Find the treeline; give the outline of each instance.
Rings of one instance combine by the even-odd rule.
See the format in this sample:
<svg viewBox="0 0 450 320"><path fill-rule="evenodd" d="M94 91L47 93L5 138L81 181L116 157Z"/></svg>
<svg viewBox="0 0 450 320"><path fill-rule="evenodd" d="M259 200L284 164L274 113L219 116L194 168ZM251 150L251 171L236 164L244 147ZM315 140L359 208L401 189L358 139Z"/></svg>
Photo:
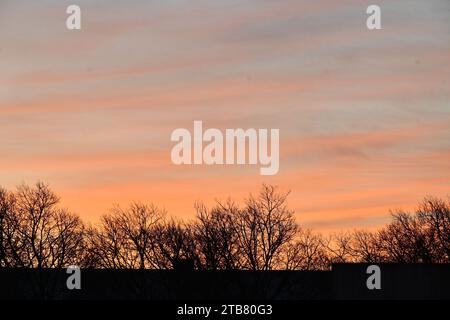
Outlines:
<svg viewBox="0 0 450 320"><path fill-rule="evenodd" d="M334 262L367 262L450 263L450 202L435 198L425 198L414 213L399 211L392 213L392 221L380 230L372 232L362 230L325 236L299 226L294 217L294 212L287 207L288 193L281 192L274 186L263 185L257 196L249 196L242 205L229 200L208 208L200 203L196 204L196 217L193 221L185 222L169 218L164 210L152 204L132 203L126 208L116 206L95 226L85 225L77 215L59 206L59 198L46 184L39 182L35 186L21 185L14 192L0 188L0 268L58 268L77 265L83 268L142 269L171 269L180 261L190 261L197 270L230 270L234 269L253 270L327 270Z"/></svg>

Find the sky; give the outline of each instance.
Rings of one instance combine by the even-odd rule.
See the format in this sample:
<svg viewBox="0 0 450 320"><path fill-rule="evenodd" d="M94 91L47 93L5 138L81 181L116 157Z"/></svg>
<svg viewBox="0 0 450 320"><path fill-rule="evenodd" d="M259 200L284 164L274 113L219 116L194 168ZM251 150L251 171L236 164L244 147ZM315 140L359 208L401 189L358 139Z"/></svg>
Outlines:
<svg viewBox="0 0 450 320"><path fill-rule="evenodd" d="M405 0L375 1L381 7L382 30L368 30L366 9L373 1L230 0L106 1L0 0L0 185L11 190L21 183L47 182L61 196L62 204L94 224L114 203L125 205L131 201L152 202L166 209L170 216L186 219L195 217L194 202L200 200L211 206L216 199L233 198L240 202L251 193L257 193L262 183L277 185L284 191L290 190L289 206L302 226L326 232L359 228L377 228L389 221L389 209L413 209L427 195L445 198L450 195L450 3L446 0ZM275 176L260 176L258 166L245 165L211 166L176 166L171 161L171 132L177 128L192 128L194 120L202 120L204 128L280 128L280 170ZM82 30L66 30L66 7L72 4L81 6Z"/></svg>

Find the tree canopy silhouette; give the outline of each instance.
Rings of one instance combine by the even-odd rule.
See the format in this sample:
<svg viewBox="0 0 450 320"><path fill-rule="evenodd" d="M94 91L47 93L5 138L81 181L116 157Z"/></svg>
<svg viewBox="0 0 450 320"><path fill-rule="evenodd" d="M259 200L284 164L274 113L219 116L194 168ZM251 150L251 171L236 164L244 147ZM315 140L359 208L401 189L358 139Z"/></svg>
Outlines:
<svg viewBox="0 0 450 320"><path fill-rule="evenodd" d="M168 269L176 267L180 261L191 261L193 267L200 270L327 270L334 262L369 262L450 263L450 201L429 197L422 201L415 212L392 211L392 221L377 231L358 230L326 236L300 226L287 204L288 192L282 192L275 186L264 185L256 196L250 195L241 206L230 199L224 202L218 201L211 209L200 203L195 203L196 215L195 220L184 222L168 217L165 211L154 204L133 202L126 207L116 205L94 226L86 226L77 215L59 206L60 199L46 184L39 182L32 186L20 185L13 192L0 187L0 267L59 268L71 265L93 268L132 269Z"/></svg>
<svg viewBox="0 0 450 320"><path fill-rule="evenodd" d="M20 185L15 192L10 192L0 188L0 265L6 267L57 268L72 264L80 263L80 258L83 254L84 240L84 227L79 217L65 209L58 207L59 198L43 183L39 182L33 188L26 185Z"/></svg>

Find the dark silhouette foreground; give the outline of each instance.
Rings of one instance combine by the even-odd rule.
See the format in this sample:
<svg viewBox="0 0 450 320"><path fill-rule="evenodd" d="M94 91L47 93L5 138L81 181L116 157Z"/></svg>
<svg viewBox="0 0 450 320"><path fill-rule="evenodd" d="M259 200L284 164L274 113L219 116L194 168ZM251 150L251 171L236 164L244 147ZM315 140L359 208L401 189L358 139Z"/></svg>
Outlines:
<svg viewBox="0 0 450 320"><path fill-rule="evenodd" d="M66 284L68 276L64 269L0 269L0 299L79 300L127 300L131 299L165 301L172 300L318 300L361 299L450 299L450 264L380 264L381 274L381 290L369 290L366 285L367 277L367 264L334 264L331 271L220 271L154 270L121 270L101 269L81 270L81 290L68 290Z"/></svg>

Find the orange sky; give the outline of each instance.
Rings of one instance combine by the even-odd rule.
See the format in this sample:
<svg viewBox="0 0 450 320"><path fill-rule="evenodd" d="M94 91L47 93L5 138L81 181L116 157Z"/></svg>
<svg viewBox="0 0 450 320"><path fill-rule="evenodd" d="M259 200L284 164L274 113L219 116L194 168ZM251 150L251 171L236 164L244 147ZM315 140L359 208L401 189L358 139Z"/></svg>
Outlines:
<svg viewBox="0 0 450 320"><path fill-rule="evenodd" d="M209 203L230 196L240 201L251 192L256 194L262 182L279 185L282 190L292 190L289 202L301 224L326 232L360 227L375 228L389 220L389 209L411 209L426 195L448 197L450 182L450 4L447 0L377 1L382 9L382 30L370 31L365 28L365 10L372 1L301 1L297 0L197 1L126 1L121 4L104 1L76 1L82 10L82 31L70 31L65 28L65 9L72 1L11 1L0 1L0 131L2 155L0 159L0 184L10 189L22 182L47 181L60 195L64 205L81 215L85 220L94 222L115 203L124 204L132 200L155 203L166 208L170 215L188 219L194 216L193 204L197 199ZM205 128L280 128L280 172L274 176L259 176L259 166L175 166L170 161L170 133L177 128L184 127L192 130L193 120L202 120Z"/></svg>

